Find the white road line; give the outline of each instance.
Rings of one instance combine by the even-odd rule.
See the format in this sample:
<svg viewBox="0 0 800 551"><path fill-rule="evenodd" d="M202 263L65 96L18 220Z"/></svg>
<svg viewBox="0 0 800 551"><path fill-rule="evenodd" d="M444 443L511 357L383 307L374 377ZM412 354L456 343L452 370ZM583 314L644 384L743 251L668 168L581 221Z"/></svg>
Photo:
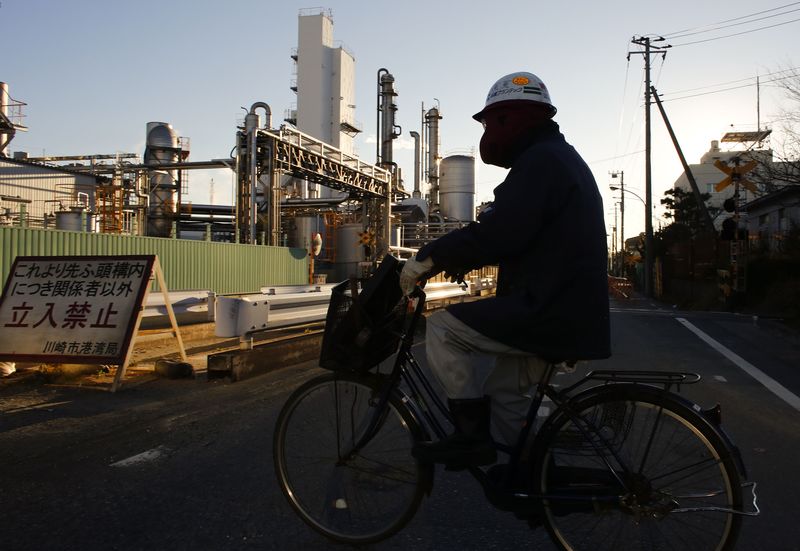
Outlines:
<svg viewBox="0 0 800 551"><path fill-rule="evenodd" d="M679 322L705 342L763 385L769 390L788 404L800 412L800 398L778 382L733 352L701 330L684 318L674 318Z"/></svg>
<svg viewBox="0 0 800 551"><path fill-rule="evenodd" d="M166 452L166 448L160 445L159 447L149 450L143 452L119 461L109 465L112 467L129 467L137 464L156 460Z"/></svg>
<svg viewBox="0 0 800 551"><path fill-rule="evenodd" d="M727 379L723 376L719 375L715 375L714 378L716 380L722 382L727 382Z"/></svg>

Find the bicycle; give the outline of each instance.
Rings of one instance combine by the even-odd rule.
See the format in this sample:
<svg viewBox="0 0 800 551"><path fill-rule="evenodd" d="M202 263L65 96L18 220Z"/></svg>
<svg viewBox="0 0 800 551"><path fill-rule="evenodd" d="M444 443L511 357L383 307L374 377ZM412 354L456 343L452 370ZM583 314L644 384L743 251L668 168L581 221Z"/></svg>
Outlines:
<svg viewBox="0 0 800 551"><path fill-rule="evenodd" d="M493 506L545 527L556 546L562 549L729 549L735 544L743 516L759 514L755 482L741 482L747 476L740 453L722 428L719 405L706 410L670 390L700 381L699 374L655 371L594 371L560 391L552 383L560 362L551 362L534 390L526 421L514 446L495 445L510 458L500 469L468 468ZM449 420L449 413L410 351L425 305L425 292L419 289L406 300L414 311L408 316L392 315L382 327L384 340L389 333L397 352L390 371L382 373L366 369L364 363L349 371L343 366L306 382L291 395L278 416L274 433L274 463L280 487L295 512L316 531L333 541L359 545L387 539L405 526L433 486L434 465L420 463L410 454L415 442L447 436L439 417ZM531 431L545 400L552 409L534 436ZM742 505L744 488L752 492L752 511L745 511ZM343 307L330 307L329 311L348 312L354 297ZM589 382L600 383L577 392ZM348 296L342 284L339 298ZM326 340L334 333L326 326Z"/></svg>

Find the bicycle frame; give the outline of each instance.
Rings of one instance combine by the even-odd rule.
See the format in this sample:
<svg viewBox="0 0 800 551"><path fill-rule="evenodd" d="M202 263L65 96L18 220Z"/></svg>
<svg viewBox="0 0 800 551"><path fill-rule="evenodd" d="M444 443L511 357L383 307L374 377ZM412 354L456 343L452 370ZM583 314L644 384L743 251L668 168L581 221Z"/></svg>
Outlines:
<svg viewBox="0 0 800 551"><path fill-rule="evenodd" d="M695 373L651 371L622 371L604 370L592 371L575 383L559 391L550 384L559 368L558 363L549 363L540 381L535 385L530 406L516 442L512 446L496 443L497 449L510 455L505 482L512 481L530 447L531 433L544 399L550 399L557 409L567 414L586 440L595 450L622 490L629 491L625 475L638 470L620 457L611 444L591 423L572 410L570 401L575 395L575 390L593 380L605 384L634 383L652 386L663 385L663 393L669 393L674 386L679 390L681 385L697 383L701 377ZM432 431L439 440L448 435L437 414L452 423L452 418L446 405L438 395L411 351L415 332L425 307L425 292L418 288L409 300L409 306L416 300L410 323L401 335L401 342L390 373L374 375L383 380L375 412L362 436L345 457L355 453L371 440L382 425L390 395L404 383L409 389L402 401L426 432ZM546 499L568 501L594 501L621 502L622 495L611 495L603 499L593 496L548 495L514 492L509 495L517 506L537 504ZM480 467L471 467L467 470L476 478L495 505L506 508L491 498L491 492L496 491L485 472ZM756 515L760 512L756 504L755 483L747 483L742 486L752 486L754 513L718 508L704 509L748 515ZM713 408L702 412L719 426L719 408ZM672 512L688 512L702 509L684 508ZM737 463L744 471L740 456L733 456ZM608 456L612 456L620 468L614 468ZM660 422L662 411L658 410L656 423ZM641 463L646 462L648 451Z"/></svg>

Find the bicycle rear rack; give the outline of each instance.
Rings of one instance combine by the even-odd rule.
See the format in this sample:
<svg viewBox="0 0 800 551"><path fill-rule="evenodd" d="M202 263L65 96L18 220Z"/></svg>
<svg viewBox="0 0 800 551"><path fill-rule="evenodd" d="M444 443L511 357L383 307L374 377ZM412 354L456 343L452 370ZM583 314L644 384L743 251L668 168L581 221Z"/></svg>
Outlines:
<svg viewBox="0 0 800 551"><path fill-rule="evenodd" d="M588 372L585 378L595 380L607 382L625 382L676 385L687 384L694 384L700 380L700 375L695 373L641 370L627 371L599 370Z"/></svg>
<svg viewBox="0 0 800 551"><path fill-rule="evenodd" d="M559 394L566 394L590 380L603 382L607 384L624 383L634 383L656 385L664 385L665 390L669 390L673 385L680 391L680 385L697 383L701 379L700 375L695 373L666 371L644 370L619 371L615 370L595 370L589 372L577 382L562 390Z"/></svg>

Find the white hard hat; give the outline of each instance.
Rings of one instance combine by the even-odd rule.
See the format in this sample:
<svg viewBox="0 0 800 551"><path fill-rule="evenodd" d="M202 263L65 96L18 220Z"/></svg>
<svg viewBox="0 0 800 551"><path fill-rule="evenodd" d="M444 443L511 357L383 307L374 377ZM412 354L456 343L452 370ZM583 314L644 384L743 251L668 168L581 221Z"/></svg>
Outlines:
<svg viewBox="0 0 800 551"><path fill-rule="evenodd" d="M523 101L530 101L548 106L554 115L556 110L551 101L548 89L540 78L529 72L517 72L504 76L496 81L489 91L483 110L473 115L474 119L480 121L484 112L488 107L501 102L522 100Z"/></svg>

